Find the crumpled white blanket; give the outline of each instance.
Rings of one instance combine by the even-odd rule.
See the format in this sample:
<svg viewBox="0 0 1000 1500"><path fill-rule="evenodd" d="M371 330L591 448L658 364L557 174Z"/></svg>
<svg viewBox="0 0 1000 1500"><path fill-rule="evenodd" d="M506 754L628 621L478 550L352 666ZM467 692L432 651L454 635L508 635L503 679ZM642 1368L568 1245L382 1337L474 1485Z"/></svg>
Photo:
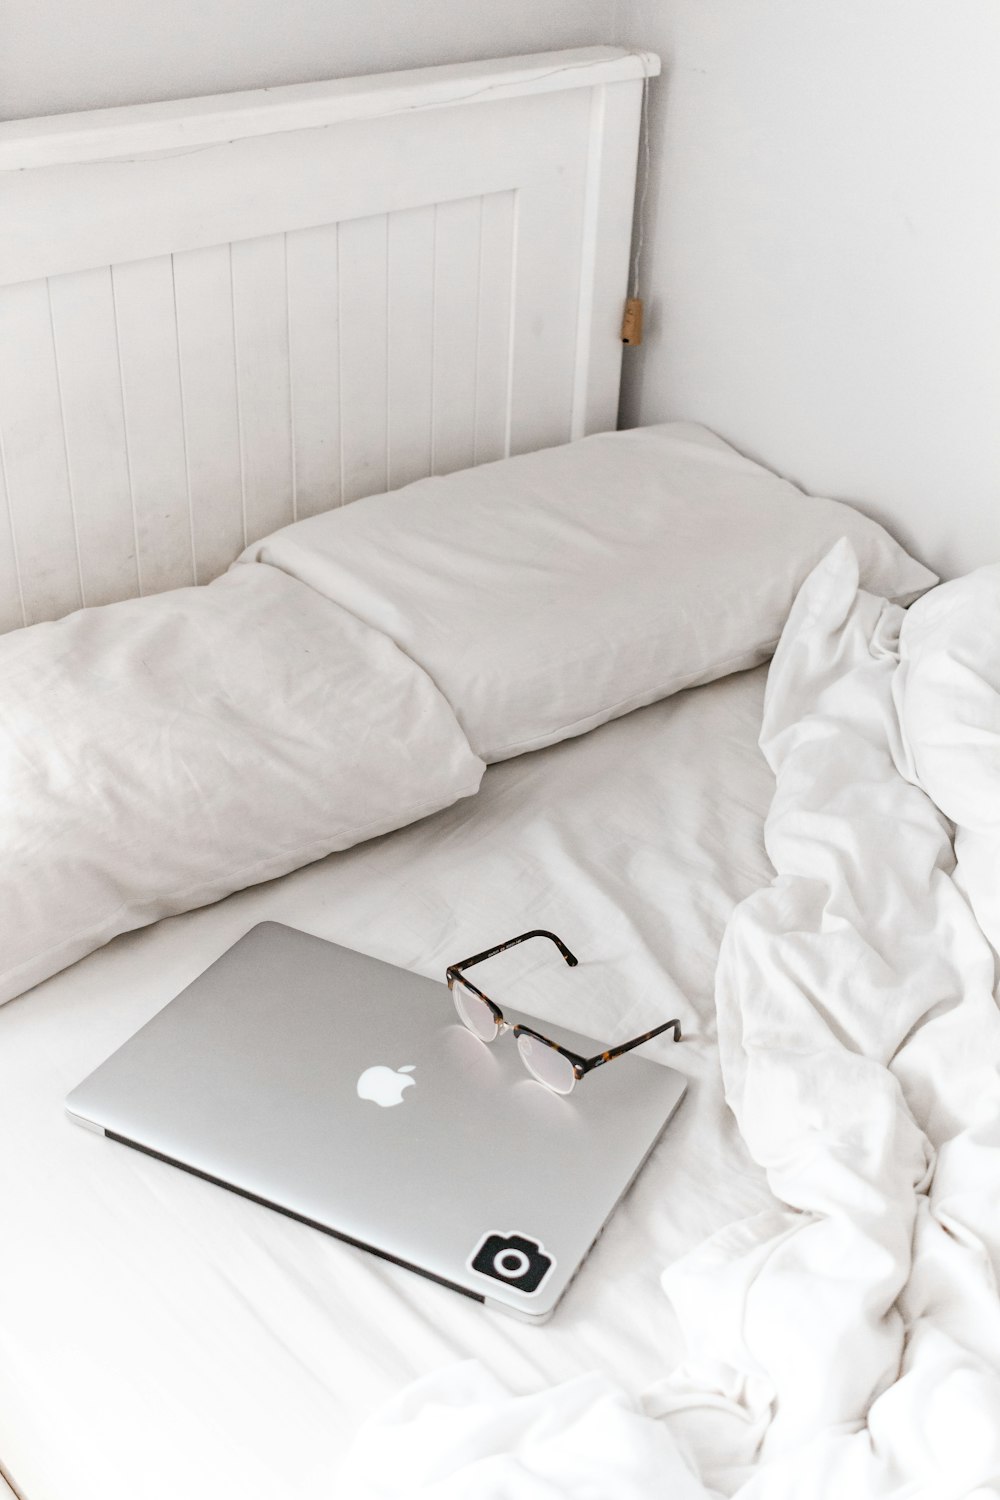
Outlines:
<svg viewBox="0 0 1000 1500"><path fill-rule="evenodd" d="M451 1500L474 1496L481 1500L560 1500L567 1495L582 1500L705 1500L706 1492L681 1457L667 1428L647 1418L631 1400L597 1372L536 1394L511 1397L496 1378L475 1361L468 1361L414 1383L387 1405L361 1431L340 1474L340 1493L357 1500Z"/></svg>
<svg viewBox="0 0 1000 1500"><path fill-rule="evenodd" d="M751 1154L767 1171L775 1209L725 1230L662 1276L687 1338L688 1359L637 1403L596 1376L528 1397L504 1392L476 1365L445 1370L412 1388L368 1422L347 1462L344 1485L354 1499L515 1500L569 1496L620 1500L737 1494L744 1500L1000 1496L1000 1013L994 1000L995 954L979 923L995 913L1000 790L996 777L1000 722L1000 569L989 569L929 595L908 613L859 590L856 559L844 541L812 573L793 607L770 673L760 746L778 778L765 835L776 878L735 910L722 946L716 985L720 1054L727 1095ZM972 852L970 880L956 866L954 833Z"/></svg>

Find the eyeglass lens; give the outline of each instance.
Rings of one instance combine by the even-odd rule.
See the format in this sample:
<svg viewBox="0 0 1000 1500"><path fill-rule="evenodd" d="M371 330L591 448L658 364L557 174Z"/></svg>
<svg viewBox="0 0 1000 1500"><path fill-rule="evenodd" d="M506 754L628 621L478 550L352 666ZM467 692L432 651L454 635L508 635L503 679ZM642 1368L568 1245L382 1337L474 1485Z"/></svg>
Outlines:
<svg viewBox="0 0 1000 1500"><path fill-rule="evenodd" d="M500 1028L498 1022L487 1004L470 990L460 980L455 979L452 986L453 997L457 1013L463 1024L481 1040L487 1043L493 1042L499 1034Z"/></svg>
<svg viewBox="0 0 1000 1500"><path fill-rule="evenodd" d="M571 1093L576 1081L575 1069L568 1058L531 1036L521 1034L516 1039L521 1058L528 1071L540 1082L555 1092L564 1095Z"/></svg>

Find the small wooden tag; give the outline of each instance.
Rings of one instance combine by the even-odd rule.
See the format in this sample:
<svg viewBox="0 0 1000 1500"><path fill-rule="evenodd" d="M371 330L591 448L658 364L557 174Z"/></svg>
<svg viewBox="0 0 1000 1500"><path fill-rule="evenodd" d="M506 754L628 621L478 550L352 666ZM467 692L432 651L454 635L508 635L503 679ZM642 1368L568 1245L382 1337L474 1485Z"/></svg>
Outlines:
<svg viewBox="0 0 1000 1500"><path fill-rule="evenodd" d="M642 343L643 315L643 303L641 298L628 298L625 307L621 331L621 338L623 343L629 346L636 346Z"/></svg>

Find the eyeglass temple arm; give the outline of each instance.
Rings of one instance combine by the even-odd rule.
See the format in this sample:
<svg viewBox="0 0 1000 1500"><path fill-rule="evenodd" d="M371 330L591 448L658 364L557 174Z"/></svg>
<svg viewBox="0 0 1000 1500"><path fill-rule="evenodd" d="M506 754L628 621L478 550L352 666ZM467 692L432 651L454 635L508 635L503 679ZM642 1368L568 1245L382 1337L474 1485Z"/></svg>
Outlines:
<svg viewBox="0 0 1000 1500"><path fill-rule="evenodd" d="M675 1043L681 1041L682 1037L679 1019L673 1019L636 1038L584 1061L584 1071L588 1071L628 1052L668 1030L673 1029Z"/></svg>
<svg viewBox="0 0 1000 1500"><path fill-rule="evenodd" d="M554 943L569 966L576 966L578 961L561 939L549 930L534 929L498 945L463 960L456 964L449 966L449 972L467 968L493 957L530 939L538 937L547 939Z"/></svg>

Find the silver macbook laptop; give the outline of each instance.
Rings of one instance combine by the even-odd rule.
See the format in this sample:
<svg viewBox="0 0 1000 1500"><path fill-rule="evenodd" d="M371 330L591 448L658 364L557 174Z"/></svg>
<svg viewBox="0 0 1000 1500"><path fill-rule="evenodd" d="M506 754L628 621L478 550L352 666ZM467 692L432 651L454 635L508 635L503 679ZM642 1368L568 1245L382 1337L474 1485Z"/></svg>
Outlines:
<svg viewBox="0 0 1000 1500"><path fill-rule="evenodd" d="M459 1023L447 986L270 921L251 930L69 1095L66 1109L78 1123L208 1179L511 1314L540 1322L548 1317L679 1103L686 1083L671 1069L631 1054L589 1073L569 1097L560 1097L527 1076L510 1035L488 1047ZM580 1053L597 1051L592 1040L545 1022L545 1034ZM505 1017L527 1021L504 1006Z"/></svg>

